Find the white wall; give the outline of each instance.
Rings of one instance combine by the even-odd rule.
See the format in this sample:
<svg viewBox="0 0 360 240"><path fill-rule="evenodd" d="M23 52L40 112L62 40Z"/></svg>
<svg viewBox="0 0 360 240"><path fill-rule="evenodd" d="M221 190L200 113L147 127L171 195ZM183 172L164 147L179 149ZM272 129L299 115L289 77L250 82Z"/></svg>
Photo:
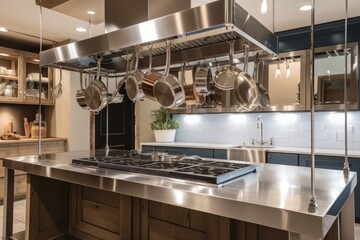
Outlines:
<svg viewBox="0 0 360 240"><path fill-rule="evenodd" d="M176 115L175 118L180 120L182 126L177 130L176 141L183 142L216 143L224 143L237 144L250 143L252 138L258 138L261 136L256 123L259 113L248 113L244 114L213 114L191 115ZM310 113L263 113L264 139L273 138L275 146L292 147L310 147ZM345 135L344 126L344 113L328 112L317 112L315 115L315 148L344 149L344 139ZM348 112L348 133L349 149L360 150L360 111Z"/></svg>
<svg viewBox="0 0 360 240"><path fill-rule="evenodd" d="M64 137L68 139L68 151L86 150L89 149L90 135L90 115L89 111L80 108L76 100L76 91L80 88L79 81L79 73L66 71L62 72L63 77L62 81L63 91L62 95L56 102L55 108L48 113L49 125L49 131L51 136ZM55 70L55 84L57 84L59 80L59 70Z"/></svg>

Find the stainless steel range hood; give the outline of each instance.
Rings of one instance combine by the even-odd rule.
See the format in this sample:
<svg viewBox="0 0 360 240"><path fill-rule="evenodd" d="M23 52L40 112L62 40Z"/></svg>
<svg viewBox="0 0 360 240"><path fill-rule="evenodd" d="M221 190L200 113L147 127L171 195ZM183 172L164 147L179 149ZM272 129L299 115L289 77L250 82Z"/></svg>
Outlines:
<svg viewBox="0 0 360 240"><path fill-rule="evenodd" d="M143 22L88 39L47 50L40 53L40 66L61 67L70 70L77 71L94 67L96 63L96 59L101 56L103 58L102 67L110 72L124 72L126 63L122 56L133 51L135 45L140 47L143 63L147 61L147 57L149 53L149 46L153 47L154 65L164 65L165 46L167 42L171 42L172 56L172 63L199 60L227 55L229 50L227 42L232 40L248 42L253 50L263 50L271 54L277 54L278 50L277 37L254 18L233 0L219 0L207 4ZM240 52L240 46L236 46L235 51Z"/></svg>

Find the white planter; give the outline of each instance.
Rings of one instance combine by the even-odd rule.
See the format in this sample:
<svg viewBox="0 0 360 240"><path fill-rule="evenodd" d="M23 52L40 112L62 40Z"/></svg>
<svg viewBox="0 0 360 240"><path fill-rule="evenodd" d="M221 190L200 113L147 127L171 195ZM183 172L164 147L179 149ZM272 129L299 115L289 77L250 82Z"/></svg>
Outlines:
<svg viewBox="0 0 360 240"><path fill-rule="evenodd" d="M176 129L172 129L168 130L152 130L154 131L155 139L156 142L174 142L175 139Z"/></svg>

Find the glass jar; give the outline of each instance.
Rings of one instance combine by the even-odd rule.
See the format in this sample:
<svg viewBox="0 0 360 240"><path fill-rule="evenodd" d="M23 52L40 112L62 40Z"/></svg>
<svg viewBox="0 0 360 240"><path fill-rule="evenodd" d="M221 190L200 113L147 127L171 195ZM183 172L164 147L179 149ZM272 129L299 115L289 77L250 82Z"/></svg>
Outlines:
<svg viewBox="0 0 360 240"><path fill-rule="evenodd" d="M36 115L36 119L31 123L31 138L38 138L39 136L39 127L41 130L41 138L46 138L47 136L47 123L45 121L41 120L41 116L38 112Z"/></svg>

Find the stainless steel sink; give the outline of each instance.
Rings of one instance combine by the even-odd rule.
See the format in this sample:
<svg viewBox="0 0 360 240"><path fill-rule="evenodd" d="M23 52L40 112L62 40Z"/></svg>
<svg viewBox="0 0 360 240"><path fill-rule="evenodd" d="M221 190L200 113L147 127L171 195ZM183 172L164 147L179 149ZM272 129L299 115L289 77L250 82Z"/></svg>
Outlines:
<svg viewBox="0 0 360 240"><path fill-rule="evenodd" d="M227 159L232 160L238 160L250 162L262 163L266 163L266 149L272 148L275 146L267 145L244 145L236 147L227 149Z"/></svg>

